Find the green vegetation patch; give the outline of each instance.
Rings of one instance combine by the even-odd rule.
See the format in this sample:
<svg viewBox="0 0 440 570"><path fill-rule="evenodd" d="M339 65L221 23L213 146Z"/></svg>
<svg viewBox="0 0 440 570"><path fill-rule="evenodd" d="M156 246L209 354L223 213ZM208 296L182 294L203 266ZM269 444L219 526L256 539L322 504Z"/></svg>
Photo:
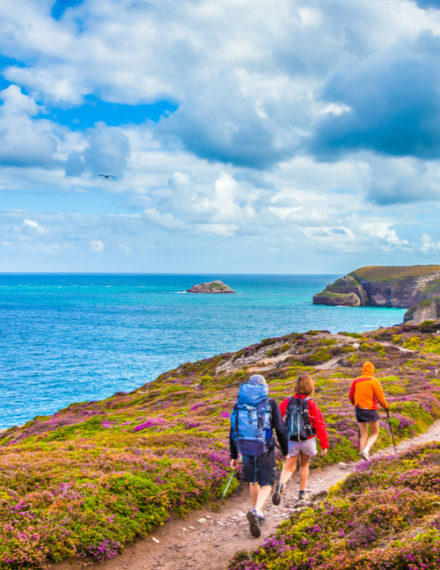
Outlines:
<svg viewBox="0 0 440 570"><path fill-rule="evenodd" d="M401 279L421 277L429 275L433 273L440 272L440 265L416 265L412 266L368 266L357 269L349 274L351 276L358 280L368 280L381 281Z"/></svg>
<svg viewBox="0 0 440 570"><path fill-rule="evenodd" d="M315 569L364 570L440 568L440 503L437 498L440 493L440 444L434 443L405 453L399 457L391 456L360 464L356 472L348 477L343 484L334 487L324 500L283 522L274 535L266 539L257 552L238 552L229 565L230 570L258 569L273 570Z"/></svg>

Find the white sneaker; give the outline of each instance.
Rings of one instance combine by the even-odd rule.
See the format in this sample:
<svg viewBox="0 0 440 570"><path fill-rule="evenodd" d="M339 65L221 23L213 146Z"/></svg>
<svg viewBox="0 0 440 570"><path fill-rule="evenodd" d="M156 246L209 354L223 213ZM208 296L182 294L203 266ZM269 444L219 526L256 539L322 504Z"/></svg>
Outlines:
<svg viewBox="0 0 440 570"><path fill-rule="evenodd" d="M360 452L360 456L366 461L370 461L368 460L370 459L369 452L364 450Z"/></svg>

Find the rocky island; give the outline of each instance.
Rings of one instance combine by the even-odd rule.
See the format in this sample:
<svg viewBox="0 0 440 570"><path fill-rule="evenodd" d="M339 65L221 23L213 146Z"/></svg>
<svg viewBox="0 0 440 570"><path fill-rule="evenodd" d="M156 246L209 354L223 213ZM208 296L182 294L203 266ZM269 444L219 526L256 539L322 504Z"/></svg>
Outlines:
<svg viewBox="0 0 440 570"><path fill-rule="evenodd" d="M371 266L359 268L330 284L324 290L313 297L313 304L353 306L371 306L409 308L417 304L440 296L440 265L415 265L413 266ZM424 313L434 314L433 305L424 303ZM429 311L425 308L429 305L431 307ZM412 313L406 320L412 319Z"/></svg>
<svg viewBox="0 0 440 570"><path fill-rule="evenodd" d="M230 287L219 280L217 280L210 282L205 282L200 284L196 284L185 292L192 293L236 293Z"/></svg>

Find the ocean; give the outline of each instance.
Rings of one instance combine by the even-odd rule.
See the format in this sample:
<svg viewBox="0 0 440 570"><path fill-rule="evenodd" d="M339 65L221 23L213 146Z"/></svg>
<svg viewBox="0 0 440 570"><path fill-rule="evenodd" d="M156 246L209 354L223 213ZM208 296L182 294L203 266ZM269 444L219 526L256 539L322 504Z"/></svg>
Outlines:
<svg viewBox="0 0 440 570"><path fill-rule="evenodd" d="M361 332L402 322L405 309L365 307L359 308L314 306L311 297L339 276L333 275L166 275L0 274L0 429L22 424L38 415L50 414L74 402L104 399L117 391L130 391L154 379L161 373L189 361L194 361L224 352L235 351L266 338L315 329ZM187 294L183 292L194 284L220 278L238 294L216 295Z"/></svg>

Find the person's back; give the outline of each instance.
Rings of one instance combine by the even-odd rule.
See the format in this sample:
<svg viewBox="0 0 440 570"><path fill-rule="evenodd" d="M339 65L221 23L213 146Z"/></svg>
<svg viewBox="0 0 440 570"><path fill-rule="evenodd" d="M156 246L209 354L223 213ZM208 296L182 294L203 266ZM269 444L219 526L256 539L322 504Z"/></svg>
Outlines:
<svg viewBox="0 0 440 570"><path fill-rule="evenodd" d="M350 390L349 396L352 403L362 409L377 410L377 403L378 401L383 408L389 408L380 383L377 379L373 377L374 371L374 365L367 360L363 365L361 376L353 380Z"/></svg>

